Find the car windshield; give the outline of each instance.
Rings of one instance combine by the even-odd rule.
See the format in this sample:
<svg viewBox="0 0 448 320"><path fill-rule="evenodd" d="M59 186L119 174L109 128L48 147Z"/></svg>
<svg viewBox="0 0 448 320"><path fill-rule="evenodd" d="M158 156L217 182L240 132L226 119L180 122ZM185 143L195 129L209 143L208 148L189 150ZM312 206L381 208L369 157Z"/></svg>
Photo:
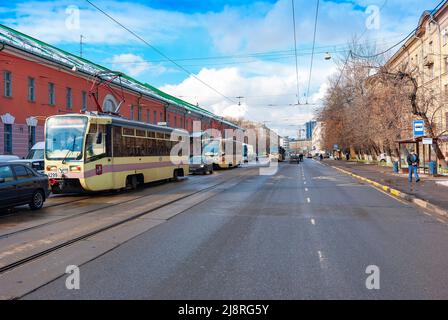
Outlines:
<svg viewBox="0 0 448 320"><path fill-rule="evenodd" d="M34 149L30 151L26 158L26 160L39 160L44 159L44 150L40 149Z"/></svg>
<svg viewBox="0 0 448 320"><path fill-rule="evenodd" d="M47 160L81 160L83 156L83 147L87 124L87 118L83 117L56 117L48 120L46 126L46 145L45 154Z"/></svg>

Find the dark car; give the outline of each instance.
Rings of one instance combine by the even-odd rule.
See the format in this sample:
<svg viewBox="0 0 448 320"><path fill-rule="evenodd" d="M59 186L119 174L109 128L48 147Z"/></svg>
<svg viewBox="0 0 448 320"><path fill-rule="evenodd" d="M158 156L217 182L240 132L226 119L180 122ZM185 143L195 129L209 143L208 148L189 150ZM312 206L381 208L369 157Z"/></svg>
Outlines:
<svg viewBox="0 0 448 320"><path fill-rule="evenodd" d="M0 163L0 209L10 208L22 205L29 205L32 210L38 210L42 208L44 203L50 194L49 182L47 176L39 173L26 165L15 163Z"/></svg>
<svg viewBox="0 0 448 320"><path fill-rule="evenodd" d="M204 157L199 156L195 156L190 158L190 174L205 174L203 175L209 174L207 173L213 174L214 169L213 168L213 164L208 162Z"/></svg>
<svg viewBox="0 0 448 320"><path fill-rule="evenodd" d="M289 162L292 163L300 163L300 155L295 153L291 153L289 158Z"/></svg>

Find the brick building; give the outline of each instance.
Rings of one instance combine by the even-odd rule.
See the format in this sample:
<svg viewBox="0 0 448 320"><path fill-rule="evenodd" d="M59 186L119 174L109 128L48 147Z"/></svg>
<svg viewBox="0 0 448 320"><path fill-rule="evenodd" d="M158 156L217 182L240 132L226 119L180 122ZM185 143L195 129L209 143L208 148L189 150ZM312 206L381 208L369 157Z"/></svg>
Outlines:
<svg viewBox="0 0 448 320"><path fill-rule="evenodd" d="M92 95L96 96L99 104L106 111L113 111L120 106L120 114L126 118L156 124L160 122L166 122L168 126L193 131L193 121L202 121L202 130L211 128L221 130L238 127L234 124L221 118L206 110L169 95L149 85L138 81L124 74L118 75L104 67L33 38L0 24L0 154L12 154L24 157L35 142L44 140L44 123L48 116L59 114L76 113L82 111L97 111L97 107ZM92 85L99 79L105 82L110 82L109 86Z"/></svg>

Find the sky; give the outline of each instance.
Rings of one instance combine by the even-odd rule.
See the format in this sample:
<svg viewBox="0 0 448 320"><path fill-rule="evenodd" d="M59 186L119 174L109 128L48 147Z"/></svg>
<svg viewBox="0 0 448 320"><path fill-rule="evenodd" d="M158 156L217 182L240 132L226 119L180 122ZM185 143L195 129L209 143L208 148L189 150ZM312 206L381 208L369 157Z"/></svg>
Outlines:
<svg viewBox="0 0 448 320"><path fill-rule="evenodd" d="M93 3L140 37L139 39L112 21L85 0L73 1L68 0L50 1L2 0L0 6L0 23L76 54L80 54L80 36L83 36L83 57L118 71L124 72L143 82L147 82L173 95L223 116L240 117L264 123L282 135L296 136L305 122L313 119L322 103L328 84L328 78L337 74L337 62L345 59L349 41L355 38L381 49L391 47L415 28L423 11L432 9L441 1L423 0L320 0L313 68L310 77L311 53L317 0L295 0L299 80L299 87L297 91L292 0L265 0L255 1L233 0L152 0L144 1L92 0ZM326 51L332 55L332 60L325 60Z"/></svg>

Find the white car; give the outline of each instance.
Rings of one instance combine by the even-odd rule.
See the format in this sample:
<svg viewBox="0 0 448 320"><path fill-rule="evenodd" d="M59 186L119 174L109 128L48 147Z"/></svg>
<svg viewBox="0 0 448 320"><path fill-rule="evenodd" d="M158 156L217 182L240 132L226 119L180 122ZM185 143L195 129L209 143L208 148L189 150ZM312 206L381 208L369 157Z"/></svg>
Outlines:
<svg viewBox="0 0 448 320"><path fill-rule="evenodd" d="M0 155L0 162L7 162L19 160L21 159L17 156L9 155Z"/></svg>

